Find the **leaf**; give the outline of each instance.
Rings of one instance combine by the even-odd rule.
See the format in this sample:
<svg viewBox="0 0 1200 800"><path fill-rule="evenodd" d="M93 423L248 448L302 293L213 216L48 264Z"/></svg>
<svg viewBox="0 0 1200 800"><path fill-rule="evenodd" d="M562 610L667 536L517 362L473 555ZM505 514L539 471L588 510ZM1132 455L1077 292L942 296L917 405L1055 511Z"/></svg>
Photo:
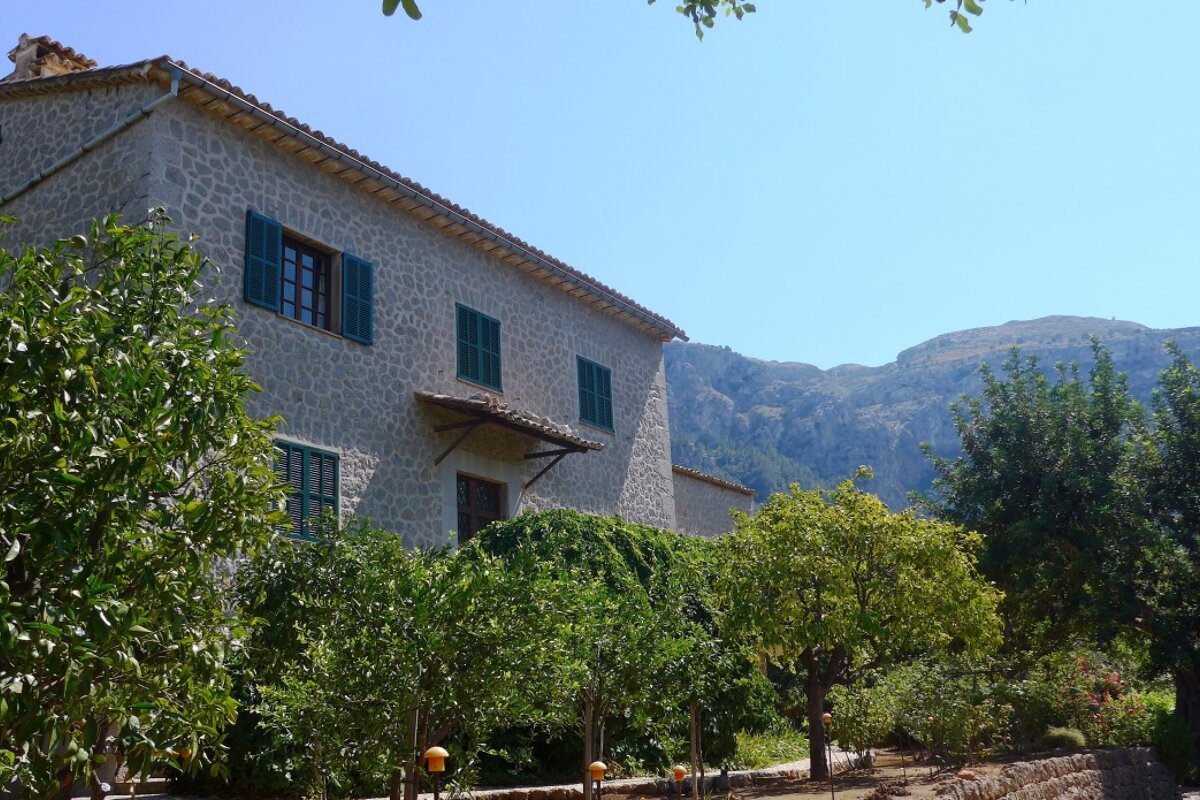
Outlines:
<svg viewBox="0 0 1200 800"><path fill-rule="evenodd" d="M956 11L951 11L950 13L953 24L956 24L963 33L969 33L973 30L968 21L965 15Z"/></svg>
<svg viewBox="0 0 1200 800"><path fill-rule="evenodd" d="M964 6L967 11L975 16L979 16L983 13L983 9L976 0L964 0Z"/></svg>
<svg viewBox="0 0 1200 800"><path fill-rule="evenodd" d="M11 546L7 552L4 560L6 563L14 560L20 553L20 538L15 538Z"/></svg>

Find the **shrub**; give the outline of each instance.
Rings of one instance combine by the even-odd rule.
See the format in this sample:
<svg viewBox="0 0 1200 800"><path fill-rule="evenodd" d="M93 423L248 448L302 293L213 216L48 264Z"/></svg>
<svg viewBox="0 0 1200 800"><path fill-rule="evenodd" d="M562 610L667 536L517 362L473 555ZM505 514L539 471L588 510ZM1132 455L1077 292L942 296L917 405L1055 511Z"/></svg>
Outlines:
<svg viewBox="0 0 1200 800"><path fill-rule="evenodd" d="M925 745L930 751L966 760L985 753L1007 750L1013 710L1007 699L1004 682L997 677L987 662L975 662L958 659L921 659L895 670L884 681L895 697L896 719L900 732Z"/></svg>
<svg viewBox="0 0 1200 800"><path fill-rule="evenodd" d="M1037 741L1038 750L1073 749L1078 749L1086 746L1086 741L1083 733L1075 728L1070 728L1051 726Z"/></svg>
<svg viewBox="0 0 1200 800"><path fill-rule="evenodd" d="M737 742L736 753L727 765L732 769L758 769L805 758L810 754L806 734L787 727L782 727L774 731L765 733L755 733L739 732L736 737Z"/></svg>
<svg viewBox="0 0 1200 800"><path fill-rule="evenodd" d="M1195 762L1192 735L1184 721L1169 710L1158 708L1153 711L1154 722L1151 740L1163 761L1171 770L1178 782L1182 784L1196 777L1199 766Z"/></svg>
<svg viewBox="0 0 1200 800"><path fill-rule="evenodd" d="M1107 699L1087 717L1083 730L1093 746L1118 748L1150 745L1153 741L1157 718L1160 713L1169 715L1174 701L1170 696L1160 693L1130 692L1122 696Z"/></svg>
<svg viewBox="0 0 1200 800"><path fill-rule="evenodd" d="M854 750L860 757L871 748L880 745L894 729L896 725L897 706L896 697L885 683L876 678L861 680L850 687L836 686L830 693L829 699L834 713L832 735L839 746Z"/></svg>

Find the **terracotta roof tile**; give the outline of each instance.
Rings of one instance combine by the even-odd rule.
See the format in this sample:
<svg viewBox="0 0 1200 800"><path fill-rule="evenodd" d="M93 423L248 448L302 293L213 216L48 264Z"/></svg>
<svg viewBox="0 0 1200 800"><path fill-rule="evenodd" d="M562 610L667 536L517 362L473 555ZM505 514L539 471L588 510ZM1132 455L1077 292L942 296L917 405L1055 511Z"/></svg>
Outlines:
<svg viewBox="0 0 1200 800"><path fill-rule="evenodd" d="M757 495L756 491L748 487L732 482L724 480L700 471L673 463L672 468L674 472L688 476L727 489L751 496Z"/></svg>
<svg viewBox="0 0 1200 800"><path fill-rule="evenodd" d="M24 89L40 94L86 82L137 78L136 72L156 68L162 73L156 78L165 83L174 69L178 69L200 82L220 89L328 147L336 153L365 165L419 195L431 206L442 206L456 222L474 225L499 239L501 245L525 259L522 251L564 275L585 292L645 325L659 331L665 340L672 338L688 339L686 333L669 320L643 306L604 283L582 272L415 181L408 178L279 110L221 77L190 67L186 62L165 56L122 66L84 70L54 77L16 81L0 84L0 96Z"/></svg>
<svg viewBox="0 0 1200 800"><path fill-rule="evenodd" d="M556 422L528 411L514 408L490 394L479 393L466 397L418 391L414 393L418 399L431 404L491 420L502 421L555 443L590 450L604 450L604 444L583 438L568 425Z"/></svg>

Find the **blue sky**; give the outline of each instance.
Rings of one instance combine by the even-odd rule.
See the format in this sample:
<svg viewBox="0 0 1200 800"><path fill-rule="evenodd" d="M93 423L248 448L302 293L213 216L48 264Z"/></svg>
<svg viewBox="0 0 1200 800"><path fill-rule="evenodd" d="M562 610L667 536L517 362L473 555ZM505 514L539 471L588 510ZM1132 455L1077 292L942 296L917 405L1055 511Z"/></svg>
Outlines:
<svg viewBox="0 0 1200 800"><path fill-rule="evenodd" d="M19 33L48 34L108 65L167 53L223 77L617 288L683 327L694 341L725 345L751 356L818 364L885 364L901 350L942 332L1058 313L1119 318L1157 327L1200 326L1200 166L1197 155L1200 4L1171 0L1154 3L990 0L969 37L951 30L944 6L925 11L921 0L763 0L745 22L724 21L699 44L670 0L648 7L643 0L423 0L423 21L381 17L377 0L179 3L81 0L20 4L4 0L0 44L11 48Z"/></svg>

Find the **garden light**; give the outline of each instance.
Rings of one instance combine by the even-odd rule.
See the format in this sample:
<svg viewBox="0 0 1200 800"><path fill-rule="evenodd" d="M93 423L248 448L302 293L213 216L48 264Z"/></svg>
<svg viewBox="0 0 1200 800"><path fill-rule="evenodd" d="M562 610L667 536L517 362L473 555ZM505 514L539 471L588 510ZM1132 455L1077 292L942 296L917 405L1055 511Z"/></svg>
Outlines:
<svg viewBox="0 0 1200 800"><path fill-rule="evenodd" d="M426 769L432 775L434 794L434 800L440 800L440 778L445 769L445 760L449 755L447 750L439 746L434 746L427 749L424 754L424 758L426 762Z"/></svg>
<svg viewBox="0 0 1200 800"><path fill-rule="evenodd" d="M593 800L601 800L602 796L602 784L607 768L606 764L602 761L596 760L591 763L588 768L595 786L593 796Z"/></svg>
<svg viewBox="0 0 1200 800"><path fill-rule="evenodd" d="M439 746L434 746L426 750L424 754L427 770L431 773L440 773L445 771L445 760L449 755L447 750Z"/></svg>
<svg viewBox="0 0 1200 800"><path fill-rule="evenodd" d="M674 780L678 783L682 783L687 772L686 768L680 765L675 765L672 769Z"/></svg>

